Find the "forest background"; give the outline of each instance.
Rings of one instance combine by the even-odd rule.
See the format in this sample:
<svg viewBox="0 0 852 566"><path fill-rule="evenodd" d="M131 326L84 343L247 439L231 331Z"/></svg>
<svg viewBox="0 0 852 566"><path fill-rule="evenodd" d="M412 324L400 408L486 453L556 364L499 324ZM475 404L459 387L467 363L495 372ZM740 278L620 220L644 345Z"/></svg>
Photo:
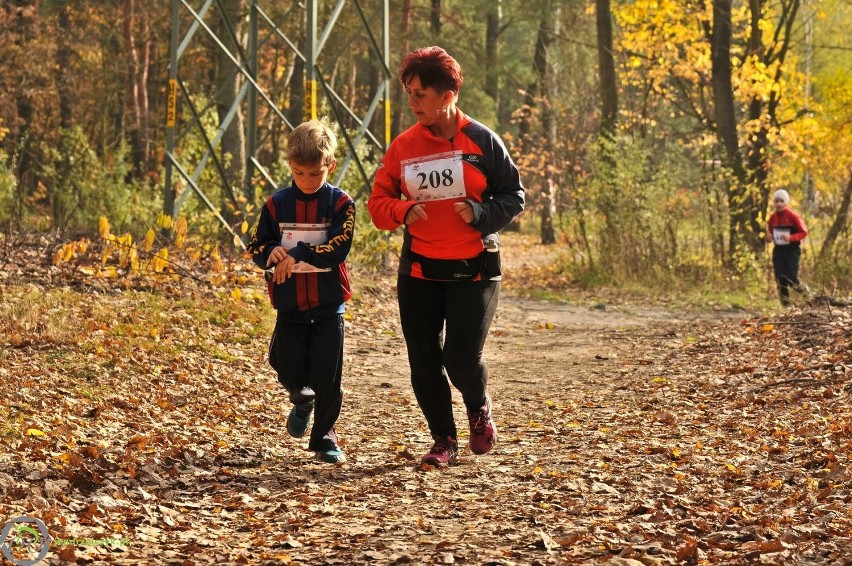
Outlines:
<svg viewBox="0 0 852 566"><path fill-rule="evenodd" d="M459 107L503 135L524 176L529 206L518 227L559 248L552 272L576 285L733 291L768 297L774 293L762 232L772 191L787 188L810 230L803 261L805 277L825 294L847 294L852 278L848 216L852 197L852 3L845 0L583 1L533 0L391 0L390 9L391 72L405 51L438 43L460 60L466 76ZM62 241L93 233L103 216L126 243L158 252L190 234L202 241L194 257L215 256L233 245L231 235L200 200L190 193L174 222L163 217L165 127L171 4L152 0L5 0L0 3L0 93L0 225L7 234L45 232ZM178 102L175 157L194 166L206 148L204 138L193 124L195 111L211 139L246 79L206 34L198 34L182 56L179 73L192 105ZM212 165L203 170L198 183L236 234L245 236L272 187L259 173L246 182L246 109L244 104L224 133L217 155L228 185ZM382 73L356 9L344 8L322 55L323 77L362 117L381 83ZM304 65L280 36L263 27L257 81L293 124L303 120ZM257 115L257 157L277 183L287 182L286 125L264 106ZM246 48L249 0L216 0L204 18L234 54ZM305 42L305 8L298 2L260 2L266 14L300 46ZM355 262L380 266L394 245L371 228L362 205ZM392 84L391 131L394 136L413 121L398 83ZM341 185L362 200L370 189L352 166ZM356 2L372 28L381 30L381 2ZM364 141L357 150L369 171L381 160L381 152ZM319 2L319 21L328 21L337 3ZM176 175L170 189L176 199L189 188ZM320 115L333 115L328 99L320 96ZM376 113L370 129L384 131L382 111ZM344 115L343 126L353 135L359 125ZM183 31L192 23L188 10L181 10ZM74 251L66 248L53 262L70 258Z"/></svg>

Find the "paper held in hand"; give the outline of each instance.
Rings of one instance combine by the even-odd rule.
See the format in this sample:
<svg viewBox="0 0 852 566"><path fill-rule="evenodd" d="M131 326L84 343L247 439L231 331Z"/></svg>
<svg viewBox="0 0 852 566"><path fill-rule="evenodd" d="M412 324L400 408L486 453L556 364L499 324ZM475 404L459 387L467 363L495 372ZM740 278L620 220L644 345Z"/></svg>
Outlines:
<svg viewBox="0 0 852 566"><path fill-rule="evenodd" d="M280 223L279 226L282 234L281 243L288 251L297 246L300 241L312 245L324 244L328 238L327 234L330 224L292 223ZM306 273L331 272L331 268L319 268L305 262L300 261L293 266L293 273Z"/></svg>
<svg viewBox="0 0 852 566"><path fill-rule="evenodd" d="M775 245L789 245L789 237L792 231L788 228L773 228L773 237ZM781 237L786 235L787 237L786 241Z"/></svg>

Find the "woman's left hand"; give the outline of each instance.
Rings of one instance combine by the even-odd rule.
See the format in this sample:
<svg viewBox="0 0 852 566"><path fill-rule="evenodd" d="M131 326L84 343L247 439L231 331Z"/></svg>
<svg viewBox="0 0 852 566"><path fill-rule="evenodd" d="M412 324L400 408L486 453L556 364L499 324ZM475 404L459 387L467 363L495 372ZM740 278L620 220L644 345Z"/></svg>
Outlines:
<svg viewBox="0 0 852 566"><path fill-rule="evenodd" d="M454 209L456 213L460 216L465 223L469 224L474 220L474 216L473 210L471 206L468 202L459 202L454 204Z"/></svg>

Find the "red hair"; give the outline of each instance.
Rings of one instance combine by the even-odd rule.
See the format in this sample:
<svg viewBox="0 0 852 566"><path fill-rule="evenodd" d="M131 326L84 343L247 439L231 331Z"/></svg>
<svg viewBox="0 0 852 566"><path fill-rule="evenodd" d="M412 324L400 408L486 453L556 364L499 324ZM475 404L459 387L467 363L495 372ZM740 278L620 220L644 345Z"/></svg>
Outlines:
<svg viewBox="0 0 852 566"><path fill-rule="evenodd" d="M458 93L463 83L463 75L459 63L442 48L437 46L433 46L418 49L406 55L402 60L400 66L400 80L405 86L415 77L419 77L421 83L424 88L432 87L440 92L451 91Z"/></svg>

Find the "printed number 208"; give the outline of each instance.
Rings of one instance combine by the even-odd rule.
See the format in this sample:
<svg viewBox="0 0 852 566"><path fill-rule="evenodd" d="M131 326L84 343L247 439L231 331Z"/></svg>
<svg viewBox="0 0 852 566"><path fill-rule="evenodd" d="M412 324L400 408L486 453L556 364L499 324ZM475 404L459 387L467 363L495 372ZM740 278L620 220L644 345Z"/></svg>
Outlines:
<svg viewBox="0 0 852 566"><path fill-rule="evenodd" d="M454 182L453 175L453 171L448 168L439 173L437 170L431 171L428 175L422 172L417 174L417 176L420 180L420 190L425 190L431 188L436 189L442 186L450 187Z"/></svg>

